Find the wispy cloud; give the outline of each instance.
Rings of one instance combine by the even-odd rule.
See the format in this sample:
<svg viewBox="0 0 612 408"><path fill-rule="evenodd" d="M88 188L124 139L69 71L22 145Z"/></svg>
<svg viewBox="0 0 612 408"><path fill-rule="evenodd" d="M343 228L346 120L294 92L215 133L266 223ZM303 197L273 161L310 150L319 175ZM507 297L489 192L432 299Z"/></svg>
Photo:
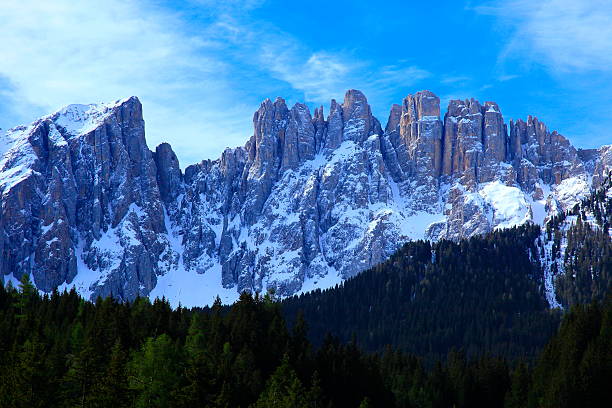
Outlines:
<svg viewBox="0 0 612 408"><path fill-rule="evenodd" d="M509 74L503 75L502 73L497 79L498 81L503 82L509 81L515 79L519 77L519 75L511 75L513 74L507 75Z"/></svg>
<svg viewBox="0 0 612 408"><path fill-rule="evenodd" d="M346 90L356 88L364 91L374 109L379 109L386 114L389 96L404 88L408 91L420 81L430 76L429 72L417 66L401 61L393 65L378 66L372 61L357 58L349 51L344 50L332 52L328 51L309 52L299 47L294 41L289 44L281 42L271 41L263 46L262 62L271 61L269 68L273 76L288 83L293 89L303 92L305 100L309 102L325 104L332 99L342 99Z"/></svg>
<svg viewBox="0 0 612 408"><path fill-rule="evenodd" d="M386 88L392 87L394 90L398 87L409 87L422 80L431 76L431 73L415 65L411 65L406 61L401 61L397 64L384 66L380 69L376 69L370 72L371 79L376 86Z"/></svg>
<svg viewBox="0 0 612 408"><path fill-rule="evenodd" d="M143 103L150 148L163 141L171 142L184 165L206 158L217 157L224 147L242 145L251 133L251 114L262 98L278 91L290 98L325 104L332 98L341 98L347 88L360 88L366 92L372 105L388 109L386 95L402 86L411 87L430 73L404 61L382 67L348 50L312 49L298 39L251 15L251 11L261 5L261 0L240 1L192 0L182 8L167 9L162 1L134 0L79 1L65 0L21 0L0 6L0 118L2 127L26 122L67 104L109 101L131 95L138 95Z"/></svg>
<svg viewBox="0 0 612 408"><path fill-rule="evenodd" d="M481 13L495 15L514 27L514 32L501 58L513 58L515 53L519 53L523 58L526 51L534 62L545 65L554 71L562 72L573 71L611 71L612 62L612 2L605 0L578 1L574 0L544 0L535 2L530 0L513 0L475 8Z"/></svg>
<svg viewBox="0 0 612 408"><path fill-rule="evenodd" d="M143 102L149 142L151 146L167 139L179 147L190 138L191 148L178 152L185 161L196 161L218 152L224 144L233 145L244 140L249 131L248 122L251 106L243 106L226 75L229 69L227 63L216 55L215 44L202 37L187 34L180 29L185 23L181 16L136 0L109 0L102 2L59 0L51 2L24 0L3 4L0 10L0 53L4 57L0 67L0 75L7 80L3 92L5 115L27 121L67 104L109 101L131 95L138 95ZM246 119L244 123L233 119L234 115L243 115Z"/></svg>
<svg viewBox="0 0 612 408"><path fill-rule="evenodd" d="M444 84L452 84L463 83L467 82L471 80L471 78L467 76L448 76L441 79L440 82Z"/></svg>
<svg viewBox="0 0 612 408"><path fill-rule="evenodd" d="M209 10L216 12L214 13L227 12L248 11L261 6L267 1L265 0L190 0L195 4L200 6L205 7Z"/></svg>
<svg viewBox="0 0 612 408"><path fill-rule="evenodd" d="M316 52L308 55L291 48L282 51L278 49L278 44L270 44L265 45L261 58L270 62L269 68L273 76L288 83L293 88L304 93L304 97L309 101L319 103L326 103L333 97L340 97L350 84L350 76L354 75L354 72L360 69L360 63L328 52Z"/></svg>
<svg viewBox="0 0 612 408"><path fill-rule="evenodd" d="M326 104L332 99L342 99L346 90L356 88L364 91L373 107L379 102L381 107L386 111L390 94L405 87L408 93L414 85L431 75L428 71L405 60L399 60L394 64L381 66L378 62L367 59L350 49L312 49L290 34L262 21L237 18L233 13L222 13L215 24L214 30L210 30L210 35L225 46L226 56L230 56L255 71L286 84L297 93L296 97L305 102L321 104Z"/></svg>
<svg viewBox="0 0 612 408"><path fill-rule="evenodd" d="M497 68L500 73L497 80L502 82L539 72L542 67L551 80L544 85L532 81L530 94L541 102L533 110L543 117L551 127L560 131L570 138L576 145L583 147L594 147L609 142L612 123L609 113L609 104L604 103L612 92L612 3L608 0L544 0L535 2L527 0L512 0L505 2L492 2L485 6L475 7L476 12L495 17L503 31L507 33L507 41L499 53ZM568 103L559 104L560 99Z"/></svg>

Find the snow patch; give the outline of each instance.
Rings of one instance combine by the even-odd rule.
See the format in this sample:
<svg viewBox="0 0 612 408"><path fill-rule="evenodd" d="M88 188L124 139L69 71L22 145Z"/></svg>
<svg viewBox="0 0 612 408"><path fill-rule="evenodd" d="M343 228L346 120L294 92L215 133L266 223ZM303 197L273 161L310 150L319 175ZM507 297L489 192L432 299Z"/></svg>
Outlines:
<svg viewBox="0 0 612 408"><path fill-rule="evenodd" d="M157 277L157 284L149 295L150 300L165 297L174 308L180 304L185 307L191 307L211 305L218 295L224 304L232 304L240 297L235 287L223 288L221 265L217 263L203 273L198 273L194 270L186 270L183 263L182 254L182 236L173 229L167 211L164 211L165 219L166 235L172 250L180 255L176 266L165 274Z"/></svg>
<svg viewBox="0 0 612 408"><path fill-rule="evenodd" d="M111 103L89 104L85 105L81 104L72 104L65 107L53 114L47 117L52 118L57 125L65 129L68 134L75 136L88 133L96 128L113 113L114 108L128 101L131 98L125 98Z"/></svg>
<svg viewBox="0 0 612 408"><path fill-rule="evenodd" d="M554 192L558 202L562 205L563 210L571 209L590 193L590 186L586 178L587 177L572 177L565 179L554 188Z"/></svg>
<svg viewBox="0 0 612 408"><path fill-rule="evenodd" d="M523 192L518 187L508 186L499 181L493 181L482 185L478 192L479 194L492 209L492 221L495 225L495 229L509 228L520 225L531 220L530 207Z"/></svg>

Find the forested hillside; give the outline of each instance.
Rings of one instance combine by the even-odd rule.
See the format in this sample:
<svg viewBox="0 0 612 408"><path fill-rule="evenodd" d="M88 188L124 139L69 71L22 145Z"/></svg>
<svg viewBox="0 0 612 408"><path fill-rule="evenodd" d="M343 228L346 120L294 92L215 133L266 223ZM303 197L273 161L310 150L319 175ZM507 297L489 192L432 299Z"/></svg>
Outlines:
<svg viewBox="0 0 612 408"><path fill-rule="evenodd" d="M467 358L462 352L451 352L444 363L438 362L429 370L417 356L388 349L382 353L366 354L353 342L345 343L328 336L317 349L307 339L307 325L299 317L291 330L287 329L278 303L269 299L243 294L237 303L226 309L217 304L205 310L171 309L167 302L138 299L132 303L121 303L109 298L93 303L82 299L74 292L41 297L25 278L19 290L0 287L0 407L280 407L545 407L606 406L612 396L607 382L612 375L612 306L609 299L603 305L575 306L564 319L560 329L536 361L510 363L498 357Z"/></svg>
<svg viewBox="0 0 612 408"><path fill-rule="evenodd" d="M137 298L132 302L119 302L111 297L90 302L73 291L41 296L25 273L18 288L0 285L0 407L444 407L549 407L606 406L612 396L607 383L612 376L612 300L610 296L610 210L612 206L608 184L566 213L554 218L543 232L539 226L526 225L460 241L414 241L403 246L390 259L335 288L278 301L274 296L243 293L237 303L222 307L219 298L211 308L172 308L168 301ZM548 277L555 279L556 294L566 309L550 308Z"/></svg>
<svg viewBox="0 0 612 408"><path fill-rule="evenodd" d="M479 355L486 352L512 359L533 357L557 329L563 307L603 300L612 291L612 241L610 233L612 222L612 178L607 176L596 191L569 210L551 218L544 229L532 224L502 230L460 241L441 240L437 242L419 241L407 243L385 262L333 288L315 291L287 299L282 303L286 318L290 320L301 310L311 327L311 340L318 345L329 331L344 341L352 339L367 350L378 351L389 345L423 356L429 361L437 361L454 348L463 350L469 355Z"/></svg>
<svg viewBox="0 0 612 408"><path fill-rule="evenodd" d="M608 176L597 190L570 211L561 214L553 218L547 225L547 235L553 242L553 256L560 259L562 267L556 279L556 294L561 303L566 306L603 299L612 289L612 241L611 237L612 217L612 176Z"/></svg>
<svg viewBox="0 0 612 408"><path fill-rule="evenodd" d="M541 269L533 260L537 258L540 229L536 226L522 226L459 242L445 241L434 243L420 241L407 244L386 262L347 281L340 287L323 291L316 291L286 300L283 305L287 317L291 318L301 309L310 325L312 340L318 344L329 330L346 342L354 336L359 344L369 350L380 350L389 345L437 360L453 348L462 348L470 355L488 352L507 357L520 357L533 356L548 340L558 327L561 312L549 309L545 298Z"/></svg>

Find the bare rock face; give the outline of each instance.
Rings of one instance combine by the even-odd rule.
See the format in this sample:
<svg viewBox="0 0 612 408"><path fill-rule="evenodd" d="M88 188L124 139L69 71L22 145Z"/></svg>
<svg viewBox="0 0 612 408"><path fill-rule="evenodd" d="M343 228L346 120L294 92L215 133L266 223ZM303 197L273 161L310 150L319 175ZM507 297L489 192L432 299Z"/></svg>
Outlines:
<svg viewBox="0 0 612 408"><path fill-rule="evenodd" d="M519 167L524 158L538 170L532 170L519 172L519 183L527 188L531 188L541 179L546 183L559 184L563 179L584 173L583 163L579 158L576 150L566 138L556 132L549 132L544 124L534 117L529 116L527 122L520 120L516 122L510 122L510 139L511 159L515 161L515 166Z"/></svg>
<svg viewBox="0 0 612 408"><path fill-rule="evenodd" d="M449 103L448 111L445 117L445 145L451 152L448 158L448 162L444 163L443 167L448 170L446 174L465 177L467 183L475 183L477 180L477 171L481 166L483 158L483 120L482 107L478 101L472 99L463 101L454 100Z"/></svg>
<svg viewBox="0 0 612 408"><path fill-rule="evenodd" d="M163 206L157 181L157 168L144 139L144 124L140 102L134 97L106 105L71 105L24 128L15 129L3 137L14 140L12 147L3 153L2 180L7 181L6 175L19 170L20 175L2 186L2 229L6 238L1 243L3 255L2 273L17 276L31 272L36 285L42 290L48 291L64 283L71 284L78 273L95 274L95 280L78 282L80 291L89 295L113 295L123 299L131 299L138 295L145 295L156 285L156 275L163 273L162 263L172 258L166 241L159 235L165 232Z"/></svg>
<svg viewBox="0 0 612 408"><path fill-rule="evenodd" d="M608 146L603 146L599 149L596 150L595 156L593 162L593 187L598 188L604 181L606 176L612 172L612 145L606 145Z"/></svg>
<svg viewBox="0 0 612 408"><path fill-rule="evenodd" d="M183 190L182 180L183 178L178 159L171 147L168 143L163 143L156 147L154 158L157 170L157 181L160 192L160 196L164 203L172 203Z"/></svg>
<svg viewBox="0 0 612 408"><path fill-rule="evenodd" d="M365 142L363 141L372 134L381 134L382 132L380 125L376 119L372 115L370 107L364 94L360 91L352 89L346 92L342 107L343 119L343 141L350 140L359 143Z"/></svg>
<svg viewBox="0 0 612 408"><path fill-rule="evenodd" d="M407 176L416 180L414 191L419 190L423 196L425 204L430 205L437 201L438 178L441 170L442 136L442 123L440 119L440 113L439 98L429 91L422 91L414 95L410 95L404 99L400 124L400 138L405 145L409 165L407 169Z"/></svg>
<svg viewBox="0 0 612 408"><path fill-rule="evenodd" d="M314 129L315 147L315 153L321 151L325 142L327 139L327 133L328 127L324 117L323 106L315 109L314 115L312 121Z"/></svg>
<svg viewBox="0 0 612 408"><path fill-rule="evenodd" d="M479 173L479 182L486 182L495 180L497 175L504 171L503 163L507 162L507 145L508 141L507 132L499 106L494 102L486 102L482 109L483 113L483 129L482 133L483 141L483 165ZM513 175L509 178L514 179Z"/></svg>
<svg viewBox="0 0 612 408"><path fill-rule="evenodd" d="M332 100L327 118L320 107L311 114L307 106L299 103L288 109L283 99L265 100L253 116L254 132L243 147L226 149L218 160L206 160L182 169L170 145L163 143L152 152L145 143L142 107L136 97L102 105L71 105L28 126L0 132L0 274L12 279L30 272L38 288L45 291L74 286L86 297L111 296L126 300L141 296L169 296L173 302L192 305L209 303L217 292L230 302L242 290L262 292L271 289L284 296L319 287L330 287L386 259L403 243L412 239L462 238L528 222L542 223L551 214L570 207L593 186L597 186L612 168L612 149L607 145L598 150L578 151L562 135L550 131L534 117L505 124L498 104L473 100L452 100L441 121L439 97L428 91L417 92L392 107L384 132L362 92L349 89L341 105Z"/></svg>
<svg viewBox="0 0 612 408"><path fill-rule="evenodd" d="M330 112L327 121L326 128L326 132L324 132L325 138L323 142L323 147L328 151L333 151L339 147L343 140L343 129L344 125L343 116L343 109L341 105L338 105L336 101L332 98L330 105ZM322 107L321 109L321 116L322 114Z"/></svg>
<svg viewBox="0 0 612 408"><path fill-rule="evenodd" d="M309 109L306 105L298 103L291 109L284 143L283 154L283 164L281 171L289 168L294 169L302 163L306 161L314 159L316 151L315 128Z"/></svg>
<svg viewBox="0 0 612 408"><path fill-rule="evenodd" d="M400 134L400 123L402 115L402 107L397 104L393 104L389 115L386 127L384 132L384 136L381 140L381 153L385 159L390 175L395 183L401 183L405 178L404 173L407 169L405 161L399 162L398 155L400 153L405 160L407 158L407 151L405 145L401 143Z"/></svg>

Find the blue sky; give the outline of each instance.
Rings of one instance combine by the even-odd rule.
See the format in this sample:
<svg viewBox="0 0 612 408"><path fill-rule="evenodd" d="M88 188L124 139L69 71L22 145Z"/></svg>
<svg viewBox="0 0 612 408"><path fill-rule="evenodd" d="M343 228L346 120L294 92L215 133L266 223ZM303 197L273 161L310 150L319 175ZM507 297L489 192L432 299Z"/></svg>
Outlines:
<svg viewBox="0 0 612 408"><path fill-rule="evenodd" d="M208 158L216 158L224 147L242 145L252 133L252 114L264 98L282 96L290 103L303 101L312 106L322 104L327 107L331 98L342 99L346 89L353 88L364 90L375 114L385 126L390 105L421 89L429 89L441 97L443 112L449 99L471 97L498 102L506 120L534 115L572 140L580 148L612 143L612 4L609 0L473 1L313 1L201 0L185 2L140 0L73 1L9 0L0 6L0 128L29 122L66 104L109 101L137 94L143 102L149 147L166 140L172 144L183 166Z"/></svg>

